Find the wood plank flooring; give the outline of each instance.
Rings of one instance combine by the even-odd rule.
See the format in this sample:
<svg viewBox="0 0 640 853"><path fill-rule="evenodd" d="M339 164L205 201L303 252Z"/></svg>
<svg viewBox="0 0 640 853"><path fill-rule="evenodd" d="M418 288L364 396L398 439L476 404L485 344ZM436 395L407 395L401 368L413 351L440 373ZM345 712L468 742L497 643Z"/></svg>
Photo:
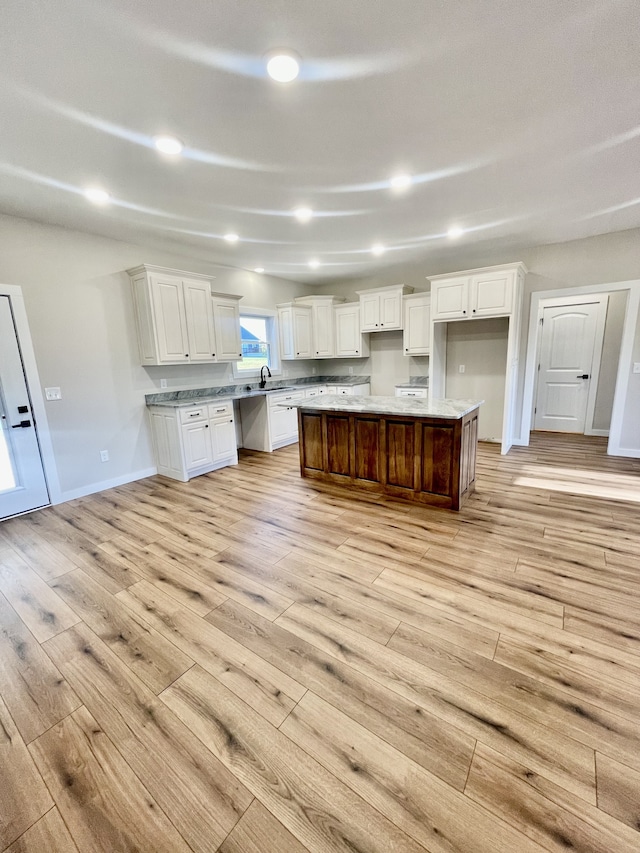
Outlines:
<svg viewBox="0 0 640 853"><path fill-rule="evenodd" d="M297 445L269 454L242 452L239 466L211 473L185 484L155 477L0 523L0 853L425 853L638 853L640 849L640 461L606 457L606 439L534 433L531 445L501 457L495 445L479 445L477 490L459 514L300 479Z"/></svg>

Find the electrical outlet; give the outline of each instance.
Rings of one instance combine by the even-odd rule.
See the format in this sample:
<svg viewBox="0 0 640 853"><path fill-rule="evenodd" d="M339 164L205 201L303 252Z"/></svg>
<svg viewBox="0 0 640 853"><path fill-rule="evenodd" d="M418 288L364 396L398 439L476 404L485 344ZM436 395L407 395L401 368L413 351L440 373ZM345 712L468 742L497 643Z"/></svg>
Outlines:
<svg viewBox="0 0 640 853"><path fill-rule="evenodd" d="M312 374L314 374L315 375L317 371L316 367L312 367Z"/></svg>
<svg viewBox="0 0 640 853"><path fill-rule="evenodd" d="M109 461L109 451L107 450L103 450L101 451L100 452L100 458L102 463Z"/></svg>
<svg viewBox="0 0 640 853"><path fill-rule="evenodd" d="M633 363L633 373L636 374L640 374L640 362L637 362Z"/></svg>
<svg viewBox="0 0 640 853"><path fill-rule="evenodd" d="M49 387L45 389L45 394L46 400L61 400L62 398L61 391L60 387Z"/></svg>
<svg viewBox="0 0 640 853"><path fill-rule="evenodd" d="M352 375L353 375L353 367L350 366L348 369L349 374Z"/></svg>
<svg viewBox="0 0 640 853"><path fill-rule="evenodd" d="M458 368L458 372L461 374L464 374L465 372L465 366L464 364L460 364Z"/></svg>
<svg viewBox="0 0 640 853"><path fill-rule="evenodd" d="M289 373L288 369L284 369L283 372L283 377L288 377Z"/></svg>
<svg viewBox="0 0 640 853"><path fill-rule="evenodd" d="M167 387L167 379L165 378L161 378L160 381L160 388L162 389L166 389Z"/></svg>

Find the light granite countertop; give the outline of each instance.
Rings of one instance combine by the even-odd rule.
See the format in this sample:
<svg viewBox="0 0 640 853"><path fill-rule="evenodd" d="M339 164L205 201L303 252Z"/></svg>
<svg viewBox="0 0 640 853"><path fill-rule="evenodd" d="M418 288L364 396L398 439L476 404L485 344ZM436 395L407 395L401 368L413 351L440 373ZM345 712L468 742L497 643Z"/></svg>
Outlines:
<svg viewBox="0 0 640 853"><path fill-rule="evenodd" d="M267 383L267 388L261 389L254 383L246 383L227 386L217 386L206 388L157 393L145 395L145 401L147 406L171 408L182 408L205 405L209 403L217 403L224 399L229 400L245 399L269 395L274 393L290 391L298 391L321 385L346 385L369 384L370 376L347 375L349 376L330 375L326 376L297 378L289 381L277 380Z"/></svg>
<svg viewBox="0 0 640 853"><path fill-rule="evenodd" d="M313 398L288 403L288 406L307 409L341 412L355 412L423 417L459 419L480 406L485 401L464 399L445 399L433 400L430 404L427 400L415 398L382 396L352 396L326 395L319 398Z"/></svg>

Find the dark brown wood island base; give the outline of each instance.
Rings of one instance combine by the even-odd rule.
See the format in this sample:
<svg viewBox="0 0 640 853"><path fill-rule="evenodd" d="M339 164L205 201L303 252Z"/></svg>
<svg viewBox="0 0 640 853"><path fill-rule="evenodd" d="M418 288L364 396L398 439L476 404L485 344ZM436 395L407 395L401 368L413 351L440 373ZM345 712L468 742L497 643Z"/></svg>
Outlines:
<svg viewBox="0 0 640 853"><path fill-rule="evenodd" d="M428 401L391 397L323 397L322 399L302 402L298 407L300 463L302 476L365 489L458 511L474 488L478 425L479 401L451 400Z"/></svg>

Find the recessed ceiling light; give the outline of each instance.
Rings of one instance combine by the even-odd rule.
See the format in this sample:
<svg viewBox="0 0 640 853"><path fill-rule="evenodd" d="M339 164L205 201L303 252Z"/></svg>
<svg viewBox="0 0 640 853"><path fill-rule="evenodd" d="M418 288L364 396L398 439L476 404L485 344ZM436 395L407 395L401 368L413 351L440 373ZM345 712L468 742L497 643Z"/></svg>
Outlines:
<svg viewBox="0 0 640 853"><path fill-rule="evenodd" d="M371 249L371 251L374 256L379 256L385 253L385 247L381 244L377 243L379 244L374 244Z"/></svg>
<svg viewBox="0 0 640 853"><path fill-rule="evenodd" d="M299 57L291 51L277 50L269 53L268 55L266 68L269 75L274 81L285 83L290 82L298 76L300 69L300 64Z"/></svg>
<svg viewBox="0 0 640 853"><path fill-rule="evenodd" d="M172 155L177 155L181 153L184 147L182 142L174 137L166 136L158 136L154 138L154 143L157 150L165 154Z"/></svg>
<svg viewBox="0 0 640 853"><path fill-rule="evenodd" d="M464 229L459 226L451 226L447 232L447 237L454 239L460 237L464 233Z"/></svg>
<svg viewBox="0 0 640 853"><path fill-rule="evenodd" d="M88 187L84 192L86 198L92 202L99 205L104 205L108 203L111 198L108 192L101 188L97 187Z"/></svg>
<svg viewBox="0 0 640 853"><path fill-rule="evenodd" d="M308 262L309 267L312 269L316 269L320 267L320 261L316 259L313 259Z"/></svg>
<svg viewBox="0 0 640 853"><path fill-rule="evenodd" d="M228 233L224 235L224 240L230 243L234 243L238 242L239 238L238 234L232 233Z"/></svg>
<svg viewBox="0 0 640 853"><path fill-rule="evenodd" d="M400 190L408 188L412 184L412 179L410 175L404 174L399 174L392 177L390 181L390 185L393 189Z"/></svg>
<svg viewBox="0 0 640 853"><path fill-rule="evenodd" d="M313 212L310 208L306 207L301 207L294 210L293 214L297 220L304 223L309 221L313 216Z"/></svg>
<svg viewBox="0 0 640 853"><path fill-rule="evenodd" d="M265 272L265 269L262 267L258 267L254 269L254 272L257 273L261 274Z"/></svg>

